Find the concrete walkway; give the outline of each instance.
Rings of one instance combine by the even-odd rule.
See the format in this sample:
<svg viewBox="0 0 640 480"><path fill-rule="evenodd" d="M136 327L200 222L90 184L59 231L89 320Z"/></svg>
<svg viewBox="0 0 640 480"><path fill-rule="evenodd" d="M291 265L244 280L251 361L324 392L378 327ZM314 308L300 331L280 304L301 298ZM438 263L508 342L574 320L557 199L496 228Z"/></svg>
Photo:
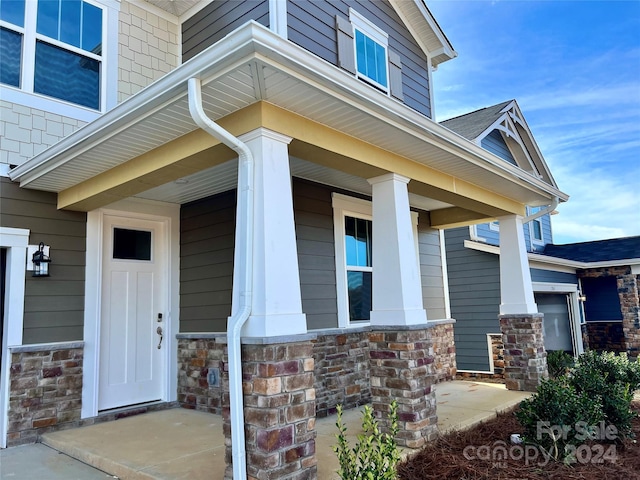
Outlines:
<svg viewBox="0 0 640 480"><path fill-rule="evenodd" d="M124 480L176 480L223 479L225 466L222 417L192 410L174 409L145 414L105 423L43 435L42 443L80 461L74 463L66 456L59 456L70 464L68 476L56 476L59 468L51 463L51 450L43 445L21 447L0 451L0 480L29 480L36 478L43 480L117 478ZM469 427L518 403L530 394L509 391L501 384L455 381L437 385L436 389L439 431ZM338 462L331 448L336 442L335 416L316 421L317 436L316 451L318 462L318 479L323 480L337 480ZM352 440L361 432L360 424L362 416L360 408L345 412L344 419ZM91 471L86 464L108 473L110 477L97 470ZM82 470L75 471L74 467L88 470L94 477ZM21 460L17 452L29 454Z"/></svg>

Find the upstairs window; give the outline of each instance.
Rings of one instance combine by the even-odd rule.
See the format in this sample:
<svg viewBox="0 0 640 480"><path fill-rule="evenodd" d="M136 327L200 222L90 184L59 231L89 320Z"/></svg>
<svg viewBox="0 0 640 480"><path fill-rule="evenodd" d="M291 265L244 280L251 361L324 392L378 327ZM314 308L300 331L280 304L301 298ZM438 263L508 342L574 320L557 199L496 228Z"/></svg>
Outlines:
<svg viewBox="0 0 640 480"><path fill-rule="evenodd" d="M389 35L354 9L349 9L349 20L340 16L336 17L338 55L338 62L339 66L371 85L385 93L402 101L402 76L400 55L389 49Z"/></svg>
<svg viewBox="0 0 640 480"><path fill-rule="evenodd" d="M95 110L101 110L101 89L103 73L103 31L104 21L103 8L87 1L79 0L12 0L1 2L0 13L2 44L0 48L0 82L30 93L35 93Z"/></svg>
<svg viewBox="0 0 640 480"><path fill-rule="evenodd" d="M542 217L538 217L540 218L535 219L530 222L530 232L531 242L535 244L544 244ZM536 213L541 210L541 207L529 207L529 215L532 215Z"/></svg>

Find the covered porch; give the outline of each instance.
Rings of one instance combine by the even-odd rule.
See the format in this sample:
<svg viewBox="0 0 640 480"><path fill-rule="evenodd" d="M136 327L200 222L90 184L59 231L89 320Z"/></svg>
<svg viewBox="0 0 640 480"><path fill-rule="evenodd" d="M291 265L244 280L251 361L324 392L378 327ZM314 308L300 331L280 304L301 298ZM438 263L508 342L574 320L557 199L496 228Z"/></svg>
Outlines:
<svg viewBox="0 0 640 480"><path fill-rule="evenodd" d="M90 418L119 405L101 398L106 334L118 336L118 328L105 328L105 297L112 227L123 228L107 218L127 218L128 229L154 222L163 241L150 249L162 263L163 284L148 325L150 335L147 344L161 373L156 400L192 405L187 393L179 399L181 367L185 350L195 352L188 365L197 368L198 387L207 389L222 379L218 406L225 419L227 473L246 461L253 475L265 470L282 473L316 469L316 417L322 372L317 372L313 345L327 328L334 337L366 331L367 354L360 361L366 363L369 398L356 395L354 406L367 399L382 417L392 399L400 402L401 445L418 448L437 435L434 358L440 325L450 325L443 263L438 285L429 284L421 260L428 250L442 252L438 229L497 219L501 221L504 324L515 344L534 316L538 322L522 235L522 221L526 205L546 205L566 195L534 175L505 162L388 96L376 96L370 87L257 24L249 23L87 126L11 172L11 177L23 187L57 192L59 209L87 211L87 268L83 357L82 418ZM329 191L330 223L312 207L304 222L296 214L295 189ZM225 195L230 198L227 221L193 226L199 209L213 215ZM376 224L370 236L347 232L346 217ZM364 246L364 259L351 265L344 238L351 237ZM303 283L333 263L334 283ZM205 362L226 330L217 370ZM368 295L364 319L352 314ZM190 286L215 284L220 288L196 291ZM196 245L204 248L191 255L185 252ZM534 376L545 365L535 360Z"/></svg>

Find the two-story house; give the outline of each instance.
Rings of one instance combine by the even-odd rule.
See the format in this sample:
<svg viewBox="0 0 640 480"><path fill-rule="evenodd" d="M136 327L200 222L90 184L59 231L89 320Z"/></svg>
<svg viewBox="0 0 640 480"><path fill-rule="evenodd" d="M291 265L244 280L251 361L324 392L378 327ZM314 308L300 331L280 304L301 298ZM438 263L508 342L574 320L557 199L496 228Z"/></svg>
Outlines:
<svg viewBox="0 0 640 480"><path fill-rule="evenodd" d="M567 200L541 163L538 176L522 163L511 163L434 121L431 76L437 66L457 55L423 1L131 1L125 0L26 1L1 2L1 243L3 276L0 438L2 446L35 441L40 432L112 418L135 405L136 411L180 405L225 414L225 434L230 436L228 477L263 476L275 471L315 472L314 418L332 413L339 402L351 407L370 401L379 413L395 398L400 402L400 444L417 448L437 435L434 384L455 370L452 319L448 308L443 229L500 219L502 289L499 314L505 335L526 324L535 332L541 325L528 276L526 243L520 232L528 209ZM516 339L525 343L521 388L533 388L546 367L533 336Z"/></svg>
<svg viewBox="0 0 640 480"><path fill-rule="evenodd" d="M529 270L538 311L544 313L544 346L547 351L561 350L578 356L585 349L624 351L636 357L638 349L639 313L637 290L637 266L640 253L640 240L636 237L554 246L550 215L555 214L553 205L543 210L528 205L522 231L529 262ZM500 222L494 221L445 231L448 279L452 317L456 319L455 332L456 356L458 372L480 377L505 376L505 346L497 317L501 301L500 248ZM550 176L538 147L516 101L512 100L446 120L442 124L509 163L520 167L544 178Z"/></svg>

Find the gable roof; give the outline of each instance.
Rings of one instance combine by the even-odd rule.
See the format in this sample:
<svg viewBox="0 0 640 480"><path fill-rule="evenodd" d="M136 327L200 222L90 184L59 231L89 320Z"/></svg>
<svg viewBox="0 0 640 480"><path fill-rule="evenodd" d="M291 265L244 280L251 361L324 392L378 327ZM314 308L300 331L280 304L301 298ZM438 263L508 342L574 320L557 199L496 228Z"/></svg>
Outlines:
<svg viewBox="0 0 640 480"><path fill-rule="evenodd" d="M439 123L469 140L474 141L503 115L502 110L514 100L510 100L498 104L471 112L441 122Z"/></svg>
<svg viewBox="0 0 640 480"><path fill-rule="evenodd" d="M541 179L552 186L558 187L551 173L515 99L513 99L440 122L440 124L482 147L482 140L494 131L500 131L505 145L509 150L519 167L532 175Z"/></svg>
<svg viewBox="0 0 640 480"><path fill-rule="evenodd" d="M541 254L575 261L584 262L598 262L636 259L640 258L640 236L629 237L569 244L561 245L547 244Z"/></svg>

